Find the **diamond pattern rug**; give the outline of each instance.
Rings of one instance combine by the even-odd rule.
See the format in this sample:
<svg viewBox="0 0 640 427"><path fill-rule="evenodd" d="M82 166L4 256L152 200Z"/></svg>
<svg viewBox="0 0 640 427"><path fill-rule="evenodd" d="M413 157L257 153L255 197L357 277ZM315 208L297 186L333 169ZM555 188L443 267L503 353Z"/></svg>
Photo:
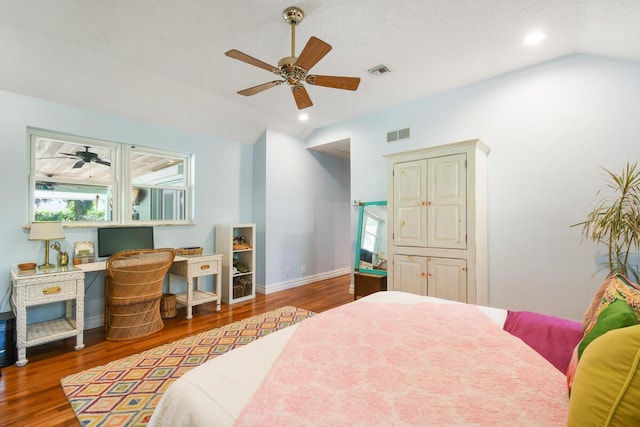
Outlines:
<svg viewBox="0 0 640 427"><path fill-rule="evenodd" d="M312 312L294 307L288 306L256 316L236 322L171 343L167 344L87 370L61 379L63 389L82 426L146 426L163 393L171 383L188 371L217 356L275 331L299 322L315 314Z"/></svg>

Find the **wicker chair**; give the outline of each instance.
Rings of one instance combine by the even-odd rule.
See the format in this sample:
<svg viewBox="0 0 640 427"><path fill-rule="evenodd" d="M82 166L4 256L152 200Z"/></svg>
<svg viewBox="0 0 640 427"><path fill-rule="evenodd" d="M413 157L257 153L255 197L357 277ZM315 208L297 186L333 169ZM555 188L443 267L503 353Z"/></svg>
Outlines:
<svg viewBox="0 0 640 427"><path fill-rule="evenodd" d="M164 325L161 317L160 304L163 292L163 283L167 272L172 265L176 252L170 248L162 249L120 251L108 258L106 265L107 273L105 288L105 339L115 341L119 341L135 339L147 336L163 329Z"/></svg>

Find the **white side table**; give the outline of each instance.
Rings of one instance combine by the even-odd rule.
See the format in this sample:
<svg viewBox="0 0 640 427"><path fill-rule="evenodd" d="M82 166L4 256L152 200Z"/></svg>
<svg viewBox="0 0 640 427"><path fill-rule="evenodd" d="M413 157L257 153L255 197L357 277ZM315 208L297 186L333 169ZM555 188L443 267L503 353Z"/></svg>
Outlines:
<svg viewBox="0 0 640 427"><path fill-rule="evenodd" d="M26 348L61 339L76 336L76 343L75 350L80 350L84 348L83 339L84 315L84 272L69 265L69 267L58 267L50 269L16 270L11 270L12 290L12 304L16 319L18 358L15 366L25 366L28 362L26 355ZM66 308L65 317L37 323L28 324L28 308L60 301L66 301ZM75 302L75 314L73 308Z"/></svg>
<svg viewBox="0 0 640 427"><path fill-rule="evenodd" d="M176 301L181 304L186 306L187 311L186 315L186 319L192 319L192 306L210 302L217 302L216 311L220 311L221 307L221 302L219 293L221 288L221 274L222 254L203 254L201 255L182 255L177 257L169 271L169 292L172 293L172 276L177 275L186 278L186 292L178 294L176 294ZM200 289L198 278L215 274L214 291L207 291ZM195 279L196 287L197 288L193 289L193 283Z"/></svg>

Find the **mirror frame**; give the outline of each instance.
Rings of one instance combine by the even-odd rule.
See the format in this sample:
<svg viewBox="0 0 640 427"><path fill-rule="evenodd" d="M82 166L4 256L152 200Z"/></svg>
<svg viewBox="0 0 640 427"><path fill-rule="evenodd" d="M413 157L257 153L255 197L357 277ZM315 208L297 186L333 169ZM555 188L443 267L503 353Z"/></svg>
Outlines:
<svg viewBox="0 0 640 427"><path fill-rule="evenodd" d="M387 202L385 199L384 201L362 202L359 205L359 217L357 233L356 244L354 270L356 272L372 274L383 276L387 275L387 270L367 269L362 269L359 267L360 263L360 249L362 241L362 230L364 218L364 214L366 206L386 206Z"/></svg>

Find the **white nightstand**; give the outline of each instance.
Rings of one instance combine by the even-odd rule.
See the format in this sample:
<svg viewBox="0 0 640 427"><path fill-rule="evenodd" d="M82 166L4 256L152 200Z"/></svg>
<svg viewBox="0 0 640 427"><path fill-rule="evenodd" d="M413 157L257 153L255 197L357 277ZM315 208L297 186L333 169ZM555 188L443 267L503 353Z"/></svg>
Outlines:
<svg viewBox="0 0 640 427"><path fill-rule="evenodd" d="M48 269L23 270L11 270L11 278L13 287L12 298L12 304L16 319L18 357L15 366L22 366L27 365L26 348L61 339L76 336L76 343L75 350L80 350L84 348L83 339L84 315L84 272L71 266ZM28 308L35 306L62 301L66 302L65 317L42 322L28 324ZM73 308L75 302L75 315Z"/></svg>

